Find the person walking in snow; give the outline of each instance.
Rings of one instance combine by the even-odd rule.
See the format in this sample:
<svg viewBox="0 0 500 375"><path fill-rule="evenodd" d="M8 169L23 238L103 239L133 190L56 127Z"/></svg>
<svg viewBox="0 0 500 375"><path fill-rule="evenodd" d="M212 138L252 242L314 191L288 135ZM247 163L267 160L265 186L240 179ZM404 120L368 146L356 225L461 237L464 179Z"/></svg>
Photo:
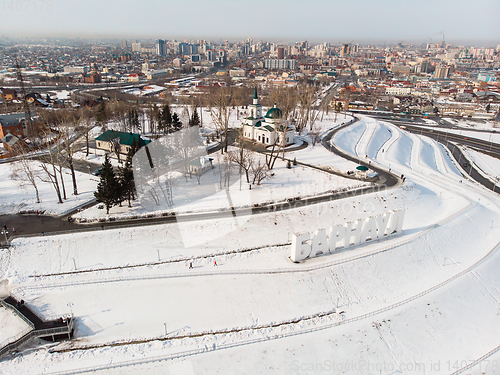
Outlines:
<svg viewBox="0 0 500 375"><path fill-rule="evenodd" d="M192 262L190 262L189 269L193 269Z"/></svg>
<svg viewBox="0 0 500 375"><path fill-rule="evenodd" d="M217 262L215 260L214 262L214 266L217 266Z"/></svg>

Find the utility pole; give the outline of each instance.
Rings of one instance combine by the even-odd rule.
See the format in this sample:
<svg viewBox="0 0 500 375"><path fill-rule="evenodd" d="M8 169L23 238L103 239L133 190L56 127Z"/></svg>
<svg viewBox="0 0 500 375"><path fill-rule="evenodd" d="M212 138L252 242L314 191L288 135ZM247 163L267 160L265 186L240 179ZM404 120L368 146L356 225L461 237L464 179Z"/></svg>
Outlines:
<svg viewBox="0 0 500 375"><path fill-rule="evenodd" d="M4 234L6 243L8 243L8 237L7 239L8 230L6 229L2 229L2 231L0 233L3 234Z"/></svg>
<svg viewBox="0 0 500 375"><path fill-rule="evenodd" d="M25 112L25 119L27 127L26 132L26 137L30 138L33 134L33 124L30 111L29 104L26 97L26 91L24 85L23 79L20 66L18 60L17 55L15 59L16 63L17 78L20 84L21 94L23 98L23 104Z"/></svg>
<svg viewBox="0 0 500 375"><path fill-rule="evenodd" d="M74 306L74 303L70 303L72 302L68 303L67 304L67 305L70 309L71 315L73 316L72 306Z"/></svg>

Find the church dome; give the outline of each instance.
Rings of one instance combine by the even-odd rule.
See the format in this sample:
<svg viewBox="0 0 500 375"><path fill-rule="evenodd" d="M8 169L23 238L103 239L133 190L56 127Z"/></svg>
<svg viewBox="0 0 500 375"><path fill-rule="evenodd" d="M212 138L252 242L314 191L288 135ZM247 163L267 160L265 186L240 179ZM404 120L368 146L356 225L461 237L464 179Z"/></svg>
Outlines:
<svg viewBox="0 0 500 375"><path fill-rule="evenodd" d="M278 119L282 117L282 113L281 109L277 108L275 103L274 107L268 110L265 116L267 118L274 119Z"/></svg>

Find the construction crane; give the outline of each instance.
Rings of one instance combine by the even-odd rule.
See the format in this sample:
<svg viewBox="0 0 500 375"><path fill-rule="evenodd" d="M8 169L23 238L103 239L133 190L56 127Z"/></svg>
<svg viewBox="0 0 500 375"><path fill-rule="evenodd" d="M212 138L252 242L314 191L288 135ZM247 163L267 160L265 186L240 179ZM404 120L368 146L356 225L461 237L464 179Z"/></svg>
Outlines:
<svg viewBox="0 0 500 375"><path fill-rule="evenodd" d="M24 85L21 69L19 63L17 56L16 55L15 60L16 64L17 78L20 84L21 93L25 112L25 119L27 128L26 129L26 137L29 138L32 136L33 127L33 123L30 110L26 92Z"/></svg>

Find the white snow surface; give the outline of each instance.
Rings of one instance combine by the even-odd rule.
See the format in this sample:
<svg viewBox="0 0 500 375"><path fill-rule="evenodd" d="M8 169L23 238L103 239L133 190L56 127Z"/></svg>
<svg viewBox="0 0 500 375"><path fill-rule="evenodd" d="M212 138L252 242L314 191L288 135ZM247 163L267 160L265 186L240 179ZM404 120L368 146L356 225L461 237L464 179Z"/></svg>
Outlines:
<svg viewBox="0 0 500 375"><path fill-rule="evenodd" d="M29 325L11 310L4 307L0 305L0 345L7 342L11 338L28 331L31 329Z"/></svg>
<svg viewBox="0 0 500 375"><path fill-rule="evenodd" d="M500 318L500 231L500 209L498 195L467 179L440 145L428 138L404 132L396 126L363 117L356 124L338 132L333 141L343 150L407 177L404 183L388 190L284 211L241 217L232 217L81 233L17 239L9 250L0 253L0 278L8 279L12 293L22 298L44 317L67 313L70 307L76 318L75 340L36 350L26 350L1 362L2 373L36 374L79 369L109 374L294 373L375 374L451 374L493 350L492 354L472 368L471 373L497 373ZM403 233L294 264L289 259L291 233L306 232L399 209L406 209Z"/></svg>
<svg viewBox="0 0 500 375"><path fill-rule="evenodd" d="M67 199L61 204L58 203L57 195L55 190L50 182L43 182L47 177L40 166L40 162L31 161L33 171L38 176L34 179L39 190L40 200L38 204L36 200L36 193L34 188L31 184L21 181L13 181L10 177L14 168L16 168L16 163L6 163L0 164L0 215L16 213L20 211L45 211L45 215L60 215L88 202L94 199L93 193L96 189L98 178L89 175L85 173L75 172L76 176L78 191L78 195L73 195L73 187L70 169L63 169L64 182L66 189Z"/></svg>

